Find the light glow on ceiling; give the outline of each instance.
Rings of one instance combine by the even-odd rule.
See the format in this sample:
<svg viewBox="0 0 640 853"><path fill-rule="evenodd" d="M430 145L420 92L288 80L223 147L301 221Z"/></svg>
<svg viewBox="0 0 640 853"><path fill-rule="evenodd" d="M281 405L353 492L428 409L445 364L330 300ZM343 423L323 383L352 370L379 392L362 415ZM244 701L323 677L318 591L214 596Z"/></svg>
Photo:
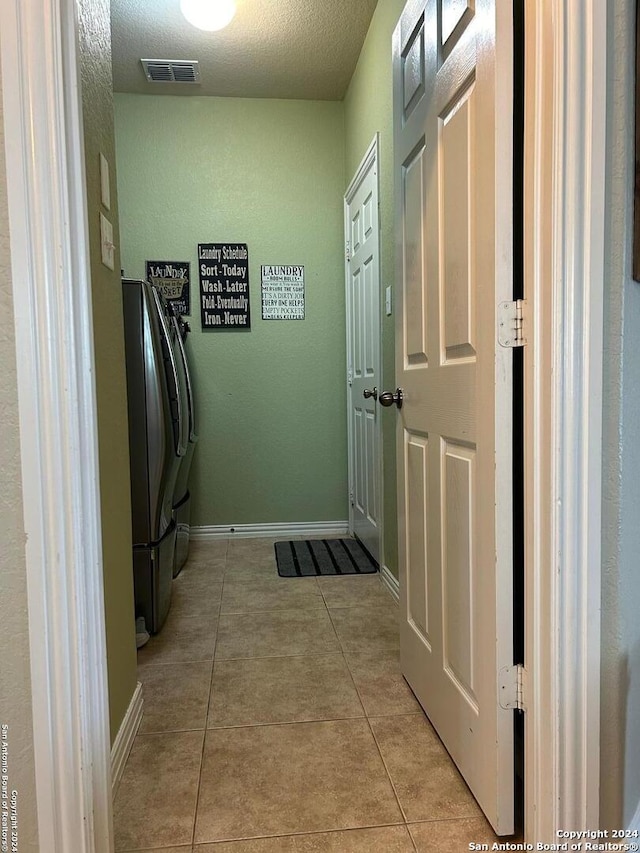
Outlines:
<svg viewBox="0 0 640 853"><path fill-rule="evenodd" d="M236 13L236 3L232 0L181 0L180 9L186 20L196 28L207 31L217 31L222 29L230 23Z"/></svg>

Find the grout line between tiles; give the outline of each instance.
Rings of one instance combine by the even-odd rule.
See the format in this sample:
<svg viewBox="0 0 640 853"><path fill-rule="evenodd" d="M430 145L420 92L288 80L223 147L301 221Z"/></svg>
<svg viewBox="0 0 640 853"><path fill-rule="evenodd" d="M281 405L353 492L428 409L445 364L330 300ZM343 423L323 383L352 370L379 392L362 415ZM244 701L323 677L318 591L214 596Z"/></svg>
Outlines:
<svg viewBox="0 0 640 853"><path fill-rule="evenodd" d="M415 852L415 853L419 853L416 842L410 829L410 825L409 824L405 824L405 828L408 836L409 836L410 842Z"/></svg>
<svg viewBox="0 0 640 853"><path fill-rule="evenodd" d="M289 612L293 609L289 606L287 607L277 607L265 609L241 610L221 611L219 616L227 616L236 615L251 616L266 613L274 613ZM325 611L326 607L323 601L322 605L316 605L312 607L306 606L298 606L295 610L305 612Z"/></svg>
<svg viewBox="0 0 640 853"><path fill-rule="evenodd" d="M202 621L202 619L211 618L215 617L205 617L197 615L190 616L186 616L183 614L178 614L180 620L198 620ZM171 618L170 615L166 618L168 619ZM157 634L153 636L160 636ZM170 613L171 615L171 610Z"/></svg>
<svg viewBox="0 0 640 853"><path fill-rule="evenodd" d="M137 670L155 667L181 667L185 664L213 664L213 658L209 659L189 660L182 660L174 662L152 661L148 663L142 663L138 664Z"/></svg>
<svg viewBox="0 0 640 853"><path fill-rule="evenodd" d="M183 845L177 844L179 845L169 848L165 846L149 848L121 849L116 850L115 853L166 853L166 851L175 849L185 853L192 853L192 844Z"/></svg>
<svg viewBox="0 0 640 853"><path fill-rule="evenodd" d="M479 813L475 813L472 815L467 815L451 817L440 817L407 821L407 827L418 826L422 824L445 823L452 823L469 821L474 820L486 821L487 819L481 811ZM505 839L511 839L515 836L504 836Z"/></svg>
<svg viewBox="0 0 640 853"><path fill-rule="evenodd" d="M375 743L383 765L388 777L401 813L403 817L406 826L408 822L406 813L403 807L395 785L379 744L369 718L367 716L367 724Z"/></svg>
<svg viewBox="0 0 640 853"><path fill-rule="evenodd" d="M304 580L307 586L311 586L311 581L315 581L314 585L320 590L320 585L318 582L318 576L313 575L302 578L284 578L277 574L277 565L273 564L267 569L256 569L254 577L249 579L237 578L229 578L230 583L234 585L244 585L252 582L257 578L262 581L266 580L275 582L284 587L288 586L291 580L299 581ZM294 582L293 586L298 585Z"/></svg>
<svg viewBox="0 0 640 853"><path fill-rule="evenodd" d="M257 655L242 657L221 657L215 658L215 662L247 661L252 660L263 660L300 657L328 656L333 655L343 655L341 648L318 652L309 651L303 652L297 652L289 654L279 654Z"/></svg>
<svg viewBox="0 0 640 853"><path fill-rule="evenodd" d="M320 723L349 722L358 720L362 720L366 718L364 711L361 715L357 715L348 717L330 717L296 720L294 719L269 722L246 723L242 724L207 727L206 732L218 732L226 730L235 730L247 728L254 728L279 727L293 725L299 726L306 725L314 725Z"/></svg>
<svg viewBox="0 0 640 853"><path fill-rule="evenodd" d="M244 657L216 658L214 662L250 661L268 660L286 658L311 657L320 657L343 656L341 648L324 651L313 651L297 652L289 654L275 654Z"/></svg>
<svg viewBox="0 0 640 853"><path fill-rule="evenodd" d="M201 732L206 732L206 727L204 728L176 728L159 730L140 732L140 737L152 736L170 734Z"/></svg>
<svg viewBox="0 0 640 853"><path fill-rule="evenodd" d="M238 838L238 837L218 839L214 841L205 841L194 844L194 850L197 853L198 849L208 845L225 844L235 843L240 844L253 841L264 840L270 840L282 838L297 838L330 834L354 832L365 830L370 830L401 827L407 829L407 825L403 821L379 823L317 830L263 835L255 835ZM139 851L123 851L123 853L139 853Z"/></svg>
<svg viewBox="0 0 640 853"><path fill-rule="evenodd" d="M209 684L209 692L205 717L205 727L204 731L196 797L193 822L191 843L192 849L195 842L196 824L197 824L202 778L202 774L204 763L204 757L207 739L207 727L211 702L211 698L215 665L215 656L218 639L218 634L220 626L220 614L222 603L222 599L224 592L224 579L226 574L227 558L229 546L229 540L227 540L227 546L225 550L225 560L223 573L222 586L216 622L216 631L213 648L211 672Z"/></svg>
<svg viewBox="0 0 640 853"><path fill-rule="evenodd" d="M367 604L353 603L342 605L331 605L327 603L327 610L359 610L376 611L389 610L389 607L393 608L398 606L394 605L392 601L389 606L385 604Z"/></svg>
<svg viewBox="0 0 640 853"><path fill-rule="evenodd" d="M234 613L220 612L219 617L225 616L236 615L253 616L258 613L268 613L272 612L285 613L293 613L297 614L303 612L303 613L310 612L312 613L317 612L324 612L324 604L323 607L306 608L294 607L287 607L276 610L259 610L247 611L243 613Z"/></svg>
<svg viewBox="0 0 640 853"><path fill-rule="evenodd" d="M165 666L182 666L186 664L203 663L213 663L214 658L198 658L194 659L177 660L165 662L158 662L152 661L140 663L137 666L141 668Z"/></svg>
<svg viewBox="0 0 640 853"><path fill-rule="evenodd" d="M397 790L383 756L378 742L365 709L365 716L366 722L374 742L390 784L405 825L407 825L407 817L399 798ZM350 667L344 647L336 630L340 645L343 650L343 654L348 671L363 708L365 708L361 695ZM333 625L333 620L331 614L331 610L327 608L331 620ZM411 833L407 830L411 838Z"/></svg>
<svg viewBox="0 0 640 853"><path fill-rule="evenodd" d="M382 713L369 714L367 715L369 719L381 719L403 717L409 717L418 716L425 719L430 724L428 718L421 708L415 711L406 712L395 714L380 714Z"/></svg>

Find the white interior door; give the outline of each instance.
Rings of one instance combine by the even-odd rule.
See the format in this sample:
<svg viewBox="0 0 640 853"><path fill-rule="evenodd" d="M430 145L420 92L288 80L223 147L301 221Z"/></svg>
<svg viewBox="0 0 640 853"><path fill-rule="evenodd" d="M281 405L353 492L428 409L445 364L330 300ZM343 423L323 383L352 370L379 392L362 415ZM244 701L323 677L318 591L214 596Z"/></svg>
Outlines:
<svg viewBox="0 0 640 853"><path fill-rule="evenodd" d="M397 381L405 395L398 418L401 620L401 659L404 674L498 835L513 832L514 792L513 712L499 707L500 670L513 664L512 547L512 351L497 344L497 305L512 298L512 8L507 0L409 0L394 35L394 106L398 252Z"/></svg>
<svg viewBox="0 0 640 853"><path fill-rule="evenodd" d="M350 529L362 542L373 557L380 562L381 450L381 425L376 403L380 382L380 295L379 270L378 167L376 136L345 195L348 379L348 402L350 490Z"/></svg>

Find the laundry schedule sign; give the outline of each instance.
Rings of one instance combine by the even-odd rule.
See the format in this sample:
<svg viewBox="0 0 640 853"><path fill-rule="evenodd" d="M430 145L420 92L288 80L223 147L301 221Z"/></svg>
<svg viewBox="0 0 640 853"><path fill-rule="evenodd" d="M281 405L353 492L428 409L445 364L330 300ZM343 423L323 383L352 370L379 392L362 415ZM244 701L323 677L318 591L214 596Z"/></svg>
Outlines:
<svg viewBox="0 0 640 853"><path fill-rule="evenodd" d="M177 313L181 315L190 315L190 263L181 261L161 261L154 260L146 262L146 279L156 285L166 300L173 303Z"/></svg>
<svg viewBox="0 0 640 853"><path fill-rule="evenodd" d="M305 320L305 312L304 266L296 265L262 265L261 270L262 310L262 318L266 320Z"/></svg>
<svg viewBox="0 0 640 853"><path fill-rule="evenodd" d="M198 245L201 321L203 331L212 331L226 329L250 329L249 268L247 244L229 243L207 243Z"/></svg>

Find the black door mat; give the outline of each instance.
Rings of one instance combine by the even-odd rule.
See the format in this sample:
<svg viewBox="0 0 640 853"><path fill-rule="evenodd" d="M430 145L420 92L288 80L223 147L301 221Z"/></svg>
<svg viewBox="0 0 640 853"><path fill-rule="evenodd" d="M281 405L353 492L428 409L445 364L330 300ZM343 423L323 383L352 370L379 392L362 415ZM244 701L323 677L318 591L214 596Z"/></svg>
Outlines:
<svg viewBox="0 0 640 853"><path fill-rule="evenodd" d="M351 537L346 539L284 541L275 543L278 574L283 577L293 577L327 575L346 575L374 573L378 571L378 565L359 542Z"/></svg>

